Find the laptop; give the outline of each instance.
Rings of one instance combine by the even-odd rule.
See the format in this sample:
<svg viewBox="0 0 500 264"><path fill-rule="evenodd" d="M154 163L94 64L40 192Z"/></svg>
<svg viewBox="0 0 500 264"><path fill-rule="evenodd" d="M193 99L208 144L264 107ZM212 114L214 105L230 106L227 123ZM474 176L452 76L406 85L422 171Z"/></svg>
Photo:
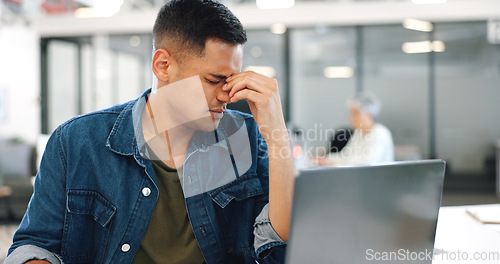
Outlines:
<svg viewBox="0 0 500 264"><path fill-rule="evenodd" d="M286 255L286 264L323 263L362 264L371 263L431 263L438 215L441 199L445 167L445 162L441 160L423 160L421 161L395 162L389 164L355 167L327 167L302 170L296 180L290 234Z"/></svg>

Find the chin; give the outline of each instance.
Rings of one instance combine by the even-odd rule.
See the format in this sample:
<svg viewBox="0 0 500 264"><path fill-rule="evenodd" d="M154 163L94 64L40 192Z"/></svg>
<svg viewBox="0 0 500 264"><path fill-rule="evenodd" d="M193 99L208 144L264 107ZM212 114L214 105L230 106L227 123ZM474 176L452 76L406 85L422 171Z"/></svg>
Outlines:
<svg viewBox="0 0 500 264"><path fill-rule="evenodd" d="M215 130L218 128L220 121L220 119L213 119L210 117L211 118L206 118L198 120L197 125L196 124L197 130L198 130L206 132L210 132Z"/></svg>

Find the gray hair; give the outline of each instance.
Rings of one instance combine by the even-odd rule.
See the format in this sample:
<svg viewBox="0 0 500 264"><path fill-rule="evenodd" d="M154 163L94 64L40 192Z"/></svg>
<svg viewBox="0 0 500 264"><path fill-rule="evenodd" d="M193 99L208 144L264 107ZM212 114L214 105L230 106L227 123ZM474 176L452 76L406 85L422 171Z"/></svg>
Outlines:
<svg viewBox="0 0 500 264"><path fill-rule="evenodd" d="M377 117L381 109L381 103L379 99L373 94L369 92L364 91L362 92L358 92L347 101L347 106L350 107L356 107L362 112L367 112L371 114L373 118Z"/></svg>

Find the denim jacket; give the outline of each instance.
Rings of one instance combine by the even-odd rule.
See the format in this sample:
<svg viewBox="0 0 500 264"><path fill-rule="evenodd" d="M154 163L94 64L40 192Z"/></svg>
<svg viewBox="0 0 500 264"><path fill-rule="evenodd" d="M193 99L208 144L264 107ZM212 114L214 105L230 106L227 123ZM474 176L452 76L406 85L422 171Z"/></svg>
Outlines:
<svg viewBox="0 0 500 264"><path fill-rule="evenodd" d="M21 263L33 259L44 259L54 263L131 263L145 233L158 197L158 191L155 174L150 160L146 158L144 144L136 134L141 132L138 125L149 89L141 97L133 101L107 109L76 117L58 127L49 139L35 183L34 192L22 221L14 236L8 257L4 263ZM209 180L190 189L192 193L185 193L187 210L196 239L207 263L284 263L285 244L272 228L268 216L268 161L265 141L259 133L255 122L251 116L228 110L224 116L233 117L221 122L223 129L211 137L201 136L191 141L183 168L183 187L201 179L223 180L221 185ZM226 132L232 127L246 128L250 149L248 166L238 165L235 161L240 159L234 150L228 152L233 171L232 177L214 177L214 168L207 147L217 148L221 151L231 150L231 140L223 140L232 136ZM206 142L207 138L216 138L211 142Z"/></svg>

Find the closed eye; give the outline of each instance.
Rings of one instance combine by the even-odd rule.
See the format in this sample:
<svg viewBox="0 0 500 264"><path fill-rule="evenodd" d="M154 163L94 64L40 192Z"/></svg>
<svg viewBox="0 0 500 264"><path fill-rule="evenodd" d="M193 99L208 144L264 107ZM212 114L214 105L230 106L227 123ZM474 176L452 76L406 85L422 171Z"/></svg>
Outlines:
<svg viewBox="0 0 500 264"><path fill-rule="evenodd" d="M206 79L206 81L210 83L216 85L214 84L219 84L220 82L220 80L216 81L211 81L213 80Z"/></svg>
<svg viewBox="0 0 500 264"><path fill-rule="evenodd" d="M217 85L217 84L221 83L222 80L224 83L227 78L227 76L220 74L210 73L206 78L205 76L206 81L211 84L213 85ZM217 81L214 81L215 80Z"/></svg>

